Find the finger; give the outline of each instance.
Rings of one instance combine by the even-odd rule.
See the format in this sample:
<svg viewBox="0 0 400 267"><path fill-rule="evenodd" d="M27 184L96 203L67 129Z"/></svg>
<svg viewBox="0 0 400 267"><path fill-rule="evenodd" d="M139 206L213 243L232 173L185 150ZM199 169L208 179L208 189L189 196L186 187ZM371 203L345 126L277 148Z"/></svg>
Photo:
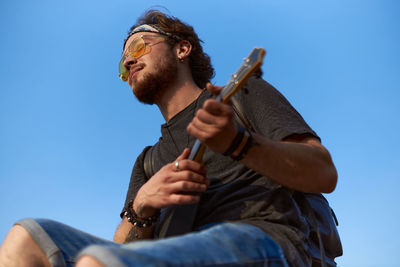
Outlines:
<svg viewBox="0 0 400 267"><path fill-rule="evenodd" d="M196 115L194 118L194 120L197 119L203 122L203 123L212 124L218 124L219 122L219 120L218 120L220 117L215 116L203 109L199 109L196 113Z"/></svg>
<svg viewBox="0 0 400 267"><path fill-rule="evenodd" d="M227 131L229 132L234 132L236 128L234 122L228 118L204 115L201 114L200 116L196 116L187 127L187 132L197 138L198 133L199 134L204 137L203 135L209 135L209 137L214 137L224 132L226 135Z"/></svg>
<svg viewBox="0 0 400 267"><path fill-rule="evenodd" d="M218 95L223 88L222 86L216 86L210 83L207 83L206 85L207 89L215 95Z"/></svg>
<svg viewBox="0 0 400 267"><path fill-rule="evenodd" d="M186 159L188 158L190 154L190 150L189 148L185 148L181 154L177 157L176 161Z"/></svg>
<svg viewBox="0 0 400 267"><path fill-rule="evenodd" d="M191 122L189 125L192 126L201 131L208 132L212 131L212 129L218 129L223 128L223 124L219 123L217 118L208 117L198 118L200 117L195 117Z"/></svg>
<svg viewBox="0 0 400 267"><path fill-rule="evenodd" d="M185 181L193 182L195 183L202 184L206 184L207 178L202 174L196 173L192 171L185 170L177 173L174 176L170 178L170 182Z"/></svg>
<svg viewBox="0 0 400 267"><path fill-rule="evenodd" d="M209 99L205 101L202 108L206 111L213 115L220 116L232 117L232 110L230 106L226 104L219 102L213 99Z"/></svg>
<svg viewBox="0 0 400 267"><path fill-rule="evenodd" d="M169 192L174 193L187 193L196 192L200 193L205 191L207 190L207 186L206 184L198 183L187 181L178 181L178 182L170 184L169 187Z"/></svg>
<svg viewBox="0 0 400 267"><path fill-rule="evenodd" d="M187 127L187 132L191 135L198 139L202 142L204 142L208 140L217 134L217 133L221 130L213 125L212 125L204 123L197 119L194 119Z"/></svg>
<svg viewBox="0 0 400 267"><path fill-rule="evenodd" d="M203 164L190 160L185 159L179 161L179 173L181 173L185 171L191 172L195 174L198 174L203 176L206 174L206 170ZM176 167L174 162L172 166L175 172Z"/></svg>
<svg viewBox="0 0 400 267"><path fill-rule="evenodd" d="M188 204L195 203L200 201L200 197L199 195L181 194L171 194L169 198L170 198L171 205L172 204Z"/></svg>

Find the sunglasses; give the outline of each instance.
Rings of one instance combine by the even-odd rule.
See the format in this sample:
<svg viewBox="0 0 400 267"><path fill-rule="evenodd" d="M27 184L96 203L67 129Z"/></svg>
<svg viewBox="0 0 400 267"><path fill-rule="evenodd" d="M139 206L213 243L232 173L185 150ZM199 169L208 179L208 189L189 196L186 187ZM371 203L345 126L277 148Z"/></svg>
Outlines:
<svg viewBox="0 0 400 267"><path fill-rule="evenodd" d="M129 75L129 71L125 68L124 63L124 62L128 56L132 57L136 59L140 58L142 56L151 52L151 47L164 41L157 42L152 44L146 43L143 37L157 37L168 38L168 36L158 35L141 35L133 40L128 47L122 57L119 64L119 76L123 82L127 81L128 75Z"/></svg>

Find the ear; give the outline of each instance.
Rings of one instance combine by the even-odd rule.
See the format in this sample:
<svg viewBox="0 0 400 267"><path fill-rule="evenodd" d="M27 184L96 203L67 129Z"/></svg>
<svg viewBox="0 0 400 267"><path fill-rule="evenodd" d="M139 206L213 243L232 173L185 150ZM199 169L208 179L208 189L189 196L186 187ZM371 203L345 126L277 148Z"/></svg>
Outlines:
<svg viewBox="0 0 400 267"><path fill-rule="evenodd" d="M192 48L192 46L190 42L186 40L183 40L178 43L177 43L175 47L176 51L177 58L182 62L187 58L188 58L191 52Z"/></svg>

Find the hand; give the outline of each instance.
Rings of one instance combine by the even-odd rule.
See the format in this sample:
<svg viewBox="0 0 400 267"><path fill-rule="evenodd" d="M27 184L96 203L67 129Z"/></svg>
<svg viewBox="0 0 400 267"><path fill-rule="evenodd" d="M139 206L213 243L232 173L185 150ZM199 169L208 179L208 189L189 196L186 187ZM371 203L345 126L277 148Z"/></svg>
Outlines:
<svg viewBox="0 0 400 267"><path fill-rule="evenodd" d="M233 141L237 133L237 129L233 119L233 115L231 107L229 105L221 103L213 99L207 99L204 103L202 108L197 111L192 121L187 127L187 132L202 142L215 152L224 153L229 147ZM222 90L222 87L213 85L208 83L206 88L216 95Z"/></svg>
<svg viewBox="0 0 400 267"><path fill-rule="evenodd" d="M186 148L178 158L173 162L166 165L150 178L148 182L143 185L139 191L134 201L133 208L140 217L145 218L151 216L159 209L178 204L188 204L200 201L200 196L192 193L200 193L205 191L209 184L209 180L205 177L206 171L202 164L187 159L190 153L190 149ZM179 169L177 169L176 164L177 160L179 163Z"/></svg>

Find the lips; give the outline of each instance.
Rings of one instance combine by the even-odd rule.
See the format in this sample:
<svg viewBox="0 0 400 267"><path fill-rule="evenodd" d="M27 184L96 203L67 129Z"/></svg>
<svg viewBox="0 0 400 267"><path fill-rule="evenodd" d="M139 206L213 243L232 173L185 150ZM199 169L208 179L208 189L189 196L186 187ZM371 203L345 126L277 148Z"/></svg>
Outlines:
<svg viewBox="0 0 400 267"><path fill-rule="evenodd" d="M132 80L133 80L137 73L145 67L141 65L139 66L137 66L133 68L129 71L129 79Z"/></svg>

